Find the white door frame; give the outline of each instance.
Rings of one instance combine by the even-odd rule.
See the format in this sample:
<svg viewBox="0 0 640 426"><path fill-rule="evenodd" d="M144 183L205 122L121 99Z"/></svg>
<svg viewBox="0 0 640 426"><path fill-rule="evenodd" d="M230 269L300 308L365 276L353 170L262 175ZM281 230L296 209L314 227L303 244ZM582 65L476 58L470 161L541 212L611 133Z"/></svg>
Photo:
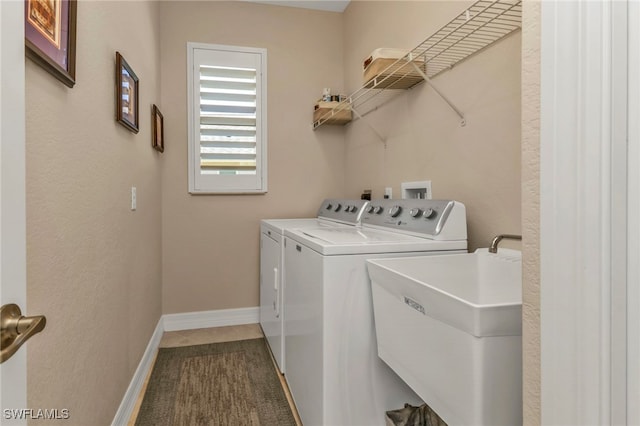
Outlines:
<svg viewBox="0 0 640 426"><path fill-rule="evenodd" d="M24 33L24 2L14 0L0 0L0 242L0 304L13 303L18 304L26 316L26 230L25 199L25 96ZM26 348L23 347L10 359L0 365L0 424L26 424L25 420L8 419L4 409L19 409L26 408Z"/></svg>
<svg viewBox="0 0 640 426"><path fill-rule="evenodd" d="M628 85L627 42L627 2L571 2L554 0L542 3L541 26L541 113L540 180L541 356L541 417L543 425L592 424L631 424L632 395L629 391L634 380L626 364L635 343L637 352L638 328L633 334L631 315L637 315L638 307L628 304L629 296L638 291L637 270L634 283L632 269L640 260L628 245L633 227L637 227L637 181L635 200L627 192L634 187L626 172L640 168L640 161L627 156L634 142L627 142ZM636 217L631 216L634 201Z"/></svg>
<svg viewBox="0 0 640 426"><path fill-rule="evenodd" d="M629 106L628 116L635 118L629 120L628 127L629 131L628 170L628 254L627 277L628 281L627 294L627 330L628 336L627 359L636 361L628 363L627 381L627 424L632 425L640 424L640 391L640 363L637 362L640 358L640 120L636 119L640 116L640 1L631 1L628 7L628 27L629 31L628 60L629 78L628 82Z"/></svg>

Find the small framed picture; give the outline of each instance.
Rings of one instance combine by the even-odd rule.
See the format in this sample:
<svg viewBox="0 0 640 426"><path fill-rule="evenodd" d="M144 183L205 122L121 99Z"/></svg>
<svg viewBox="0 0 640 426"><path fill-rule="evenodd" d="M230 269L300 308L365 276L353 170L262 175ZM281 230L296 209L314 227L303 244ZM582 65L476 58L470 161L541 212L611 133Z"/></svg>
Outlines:
<svg viewBox="0 0 640 426"><path fill-rule="evenodd" d="M152 140L152 147L160 152L164 152L164 133L163 116L158 107L154 104L152 108L152 121L153 125Z"/></svg>
<svg viewBox="0 0 640 426"><path fill-rule="evenodd" d="M76 0L25 0L25 55L67 86L71 88L75 85L76 48L76 28L77 6Z"/></svg>
<svg viewBox="0 0 640 426"><path fill-rule="evenodd" d="M131 131L135 133L139 133L139 81L137 76L122 55L116 51L116 120Z"/></svg>

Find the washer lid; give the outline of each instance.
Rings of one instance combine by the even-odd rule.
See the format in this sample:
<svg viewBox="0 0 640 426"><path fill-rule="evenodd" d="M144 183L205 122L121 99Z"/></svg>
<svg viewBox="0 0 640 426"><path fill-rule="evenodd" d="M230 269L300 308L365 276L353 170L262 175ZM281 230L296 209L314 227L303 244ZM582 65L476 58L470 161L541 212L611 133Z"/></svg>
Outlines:
<svg viewBox="0 0 640 426"><path fill-rule="evenodd" d="M373 229L349 227L341 228L325 228L285 229L285 236L323 255L348 255L386 253L420 252L425 251L431 252L457 250L467 250L467 240L445 241L438 241L399 233Z"/></svg>
<svg viewBox="0 0 640 426"><path fill-rule="evenodd" d="M348 244L375 244L389 242L414 241L417 239L403 234L386 232L373 230L365 230L353 228L346 229L340 228L318 228L316 229L303 229L302 233L312 238L323 241L329 244L339 245Z"/></svg>
<svg viewBox="0 0 640 426"><path fill-rule="evenodd" d="M294 229L310 227L317 227L320 222L317 218L301 218L299 219L265 219L261 220L261 232L266 232L269 230L278 234L283 235L285 229Z"/></svg>
<svg viewBox="0 0 640 426"><path fill-rule="evenodd" d="M351 225L339 222L328 220L321 218L310 218L306 219L265 219L261 220L261 232L266 233L270 232L280 235L284 235L285 229L295 229L318 228L336 228L355 227L355 225Z"/></svg>

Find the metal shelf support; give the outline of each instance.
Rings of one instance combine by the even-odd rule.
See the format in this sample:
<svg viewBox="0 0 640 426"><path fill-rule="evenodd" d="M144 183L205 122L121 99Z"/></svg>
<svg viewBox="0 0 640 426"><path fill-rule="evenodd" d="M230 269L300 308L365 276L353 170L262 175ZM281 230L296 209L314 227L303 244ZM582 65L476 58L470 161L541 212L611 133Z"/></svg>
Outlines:
<svg viewBox="0 0 640 426"><path fill-rule="evenodd" d="M369 121L369 120L360 114L356 110L352 108L352 112L356 117L364 122L384 144L386 149L387 139L387 138L378 131Z"/></svg>
<svg viewBox="0 0 640 426"><path fill-rule="evenodd" d="M460 125L464 127L466 124L466 120L463 113L443 94L426 74L417 66L415 62L411 62L416 72L420 74L424 79L431 87L449 106L460 118Z"/></svg>

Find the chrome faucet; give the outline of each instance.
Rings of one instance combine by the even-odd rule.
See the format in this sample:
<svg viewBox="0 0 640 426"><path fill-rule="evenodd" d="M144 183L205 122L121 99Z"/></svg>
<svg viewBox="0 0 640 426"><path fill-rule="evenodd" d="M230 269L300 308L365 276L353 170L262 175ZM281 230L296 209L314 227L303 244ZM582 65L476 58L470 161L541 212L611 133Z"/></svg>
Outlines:
<svg viewBox="0 0 640 426"><path fill-rule="evenodd" d="M488 250L491 253L497 253L498 249L498 245L502 239L522 240L522 235L502 234L495 237L494 237Z"/></svg>

